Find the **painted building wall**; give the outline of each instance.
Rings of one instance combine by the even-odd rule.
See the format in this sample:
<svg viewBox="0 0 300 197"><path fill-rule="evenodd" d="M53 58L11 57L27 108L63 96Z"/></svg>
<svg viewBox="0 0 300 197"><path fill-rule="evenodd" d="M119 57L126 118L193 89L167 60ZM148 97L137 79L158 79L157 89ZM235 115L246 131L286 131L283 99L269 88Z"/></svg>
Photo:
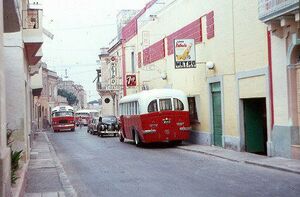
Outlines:
<svg viewBox="0 0 300 197"><path fill-rule="evenodd" d="M110 76L109 63L110 59L107 50L109 49L107 48L103 48L102 51L102 53L100 57L100 64L101 76L99 80L101 86L97 86L99 95L100 96L102 101L101 104L101 114L99 115L103 116L112 115L113 113L113 108L112 97L106 89L107 89L108 86L110 81ZM105 101L106 99L106 103Z"/></svg>
<svg viewBox="0 0 300 197"><path fill-rule="evenodd" d="M252 0L242 1L227 1L219 0L206 2L194 0L187 1L183 0L178 0L157 14L156 18L137 28L137 35L126 41L124 46L125 52L126 73L131 73L131 51L136 54L134 61L139 62L137 53L141 52L143 62L140 69L135 72L139 75L138 86L134 89L127 89L127 94L131 94L141 90L141 85L147 83L150 89L157 88L171 88L184 90L190 96L195 96L197 105L199 124L193 127L201 143L205 142L210 144L212 129L210 83L217 81L221 82L222 89L223 141L223 146L234 149L241 150L241 131L240 124L243 114L239 113L241 107L239 103L241 98L251 98L268 97L267 78L267 33L265 24L258 20L257 7L257 2ZM188 69L175 69L172 42L173 38L194 38L196 42L196 57L197 67ZM203 62L212 61L215 65L214 70L208 70ZM161 77L164 72L168 75L165 81ZM143 45L148 41L150 45ZM147 31L147 37L144 36ZM249 83L253 84L248 87Z"/></svg>
<svg viewBox="0 0 300 197"><path fill-rule="evenodd" d="M7 141L6 137L7 133L6 126L6 95L5 74L5 66L4 51L5 49L3 45L3 37L4 35L3 24L1 21L0 26L0 196L10 196L11 192L10 189L11 185L10 174L10 150L7 146ZM3 21L3 2L4 1L0 0L0 20Z"/></svg>
<svg viewBox="0 0 300 197"><path fill-rule="evenodd" d="M52 110L56 105L57 107L57 95L58 87L57 89L58 78L57 73L52 71L48 70L48 78L49 100L49 110L48 120L50 120L50 114Z"/></svg>
<svg viewBox="0 0 300 197"><path fill-rule="evenodd" d="M116 80L115 87L114 87L116 91L114 91L114 99L113 97L111 98L115 100L113 104L114 104L113 111L114 109L114 114L117 116L119 116L119 109L118 107L119 101L122 97L123 95L122 76L122 58L121 60L122 54L122 46L120 43L119 45L109 52L109 56L115 58L115 60L113 63L116 70L116 74L115 79ZM104 102L103 101L102 99L102 105ZM111 62L110 65L111 67Z"/></svg>
<svg viewBox="0 0 300 197"><path fill-rule="evenodd" d="M299 93L297 89L299 82L298 76L297 76L299 61L297 66L297 58L299 58L300 52L299 48L300 44L299 27L299 20L290 24L290 27L284 26L277 30L282 32L282 35L274 34L271 37L271 42L272 46L271 50L272 58L273 90L274 114L274 126L272 131L273 147L274 148L273 155L278 156L287 157L300 158L300 132L298 118L299 101L297 97ZM294 51L296 56L291 55Z"/></svg>
<svg viewBox="0 0 300 197"><path fill-rule="evenodd" d="M29 114L26 97L29 90L28 84L28 70L25 59L23 49L22 32L13 33L5 34L4 41L4 45L5 49L4 54L6 60L5 65L5 70L6 76L11 76L6 78L6 84L9 84L6 89L7 119L8 127L12 129L16 129L15 136L14 135L15 141L14 145L16 149L21 149L26 150L27 144L28 142L27 137L29 133L27 123L30 116Z"/></svg>
<svg viewBox="0 0 300 197"><path fill-rule="evenodd" d="M288 61L286 55L282 55L287 53L286 52L286 48L287 48L285 40L280 38L276 36L272 36L272 41L271 39L272 47L272 60L273 73L274 99L273 97L274 103L274 125L288 126L289 124L288 105L288 93L287 86L288 88L287 79L287 71L286 66ZM282 79L280 80L277 79Z"/></svg>

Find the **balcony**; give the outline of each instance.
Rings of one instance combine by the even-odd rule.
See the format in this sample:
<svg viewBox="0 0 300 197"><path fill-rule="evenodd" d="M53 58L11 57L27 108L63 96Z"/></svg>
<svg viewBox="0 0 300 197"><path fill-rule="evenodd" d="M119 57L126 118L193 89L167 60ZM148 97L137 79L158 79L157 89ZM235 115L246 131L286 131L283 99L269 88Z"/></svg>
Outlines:
<svg viewBox="0 0 300 197"><path fill-rule="evenodd" d="M40 96L43 89L43 79L42 70L42 66L41 65L37 72L39 73L32 76L31 77L31 84L32 92L33 96Z"/></svg>
<svg viewBox="0 0 300 197"><path fill-rule="evenodd" d="M97 90L100 95L105 94L115 94L120 91L119 87L121 86L115 85L104 84L100 82L97 82Z"/></svg>
<svg viewBox="0 0 300 197"><path fill-rule="evenodd" d="M42 19L43 11L40 9L28 9L22 11L23 19L22 23L23 31L23 39L25 47L27 59L29 65L34 65L38 63L42 57L42 53L41 46L43 42L43 34Z"/></svg>
<svg viewBox="0 0 300 197"><path fill-rule="evenodd" d="M296 14L296 10L299 9L299 0L259 0L258 2L258 6L259 18L261 21L266 22L281 16L289 15L293 15Z"/></svg>

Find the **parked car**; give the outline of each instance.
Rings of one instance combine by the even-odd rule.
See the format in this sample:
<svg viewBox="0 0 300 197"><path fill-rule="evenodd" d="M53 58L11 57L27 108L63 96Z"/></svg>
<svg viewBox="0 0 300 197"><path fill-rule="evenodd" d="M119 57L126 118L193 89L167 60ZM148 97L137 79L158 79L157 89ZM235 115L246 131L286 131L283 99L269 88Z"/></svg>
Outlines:
<svg viewBox="0 0 300 197"><path fill-rule="evenodd" d="M120 128L120 125L117 118L114 116L106 116L102 117L101 123L99 120L97 129L98 135L98 136L102 136L101 137L106 134L114 134L112 135L117 136L119 132Z"/></svg>
<svg viewBox="0 0 300 197"><path fill-rule="evenodd" d="M93 117L93 118L89 124L88 123L87 131L88 133L93 134L93 135L97 133L97 129L99 121L99 117Z"/></svg>

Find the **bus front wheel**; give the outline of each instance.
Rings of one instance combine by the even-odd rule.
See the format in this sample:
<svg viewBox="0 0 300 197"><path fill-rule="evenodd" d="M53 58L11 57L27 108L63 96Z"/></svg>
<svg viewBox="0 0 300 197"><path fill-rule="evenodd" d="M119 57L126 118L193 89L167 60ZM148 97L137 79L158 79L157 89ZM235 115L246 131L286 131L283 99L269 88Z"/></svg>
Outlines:
<svg viewBox="0 0 300 197"><path fill-rule="evenodd" d="M122 133L120 131L119 133L119 138L120 142L124 142L125 139L124 138Z"/></svg>

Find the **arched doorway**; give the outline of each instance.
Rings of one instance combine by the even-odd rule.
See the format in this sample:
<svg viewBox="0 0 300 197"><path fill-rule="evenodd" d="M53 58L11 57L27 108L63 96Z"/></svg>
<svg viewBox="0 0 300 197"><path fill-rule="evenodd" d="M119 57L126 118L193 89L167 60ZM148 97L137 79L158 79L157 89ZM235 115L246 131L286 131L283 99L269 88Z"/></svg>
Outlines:
<svg viewBox="0 0 300 197"><path fill-rule="evenodd" d="M291 135L291 157L295 159L300 159L300 40L299 35L295 34L294 38L289 55L288 76L288 83L289 109L289 116L293 127Z"/></svg>

